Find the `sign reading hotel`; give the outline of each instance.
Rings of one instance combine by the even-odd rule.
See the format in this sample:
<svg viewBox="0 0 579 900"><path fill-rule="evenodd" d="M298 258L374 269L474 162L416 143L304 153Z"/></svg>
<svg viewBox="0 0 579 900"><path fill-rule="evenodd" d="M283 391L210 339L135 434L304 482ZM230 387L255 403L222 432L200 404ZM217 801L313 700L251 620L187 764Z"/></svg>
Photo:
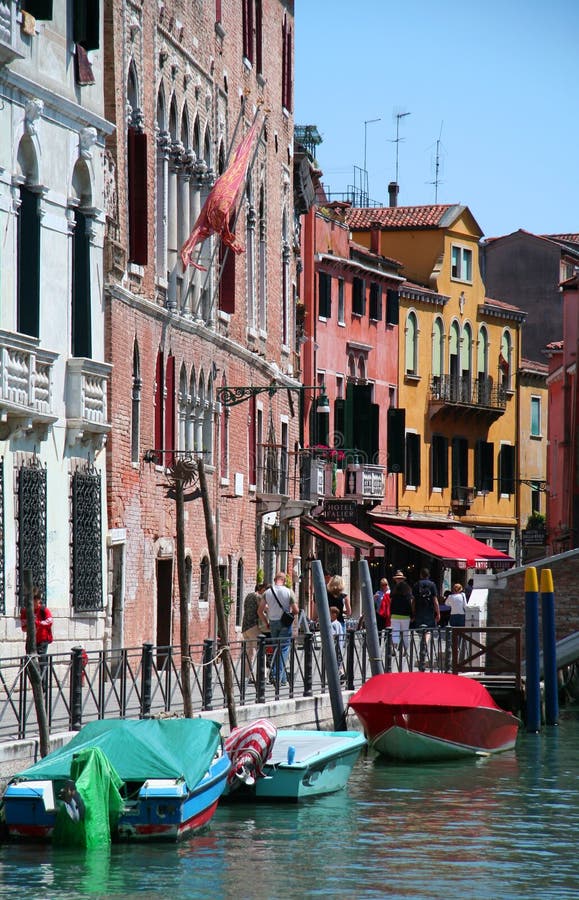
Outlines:
<svg viewBox="0 0 579 900"><path fill-rule="evenodd" d="M330 521L341 523L348 523L355 522L356 516L357 504L355 500L336 500L326 499L324 502L324 511L323 509L324 518Z"/></svg>

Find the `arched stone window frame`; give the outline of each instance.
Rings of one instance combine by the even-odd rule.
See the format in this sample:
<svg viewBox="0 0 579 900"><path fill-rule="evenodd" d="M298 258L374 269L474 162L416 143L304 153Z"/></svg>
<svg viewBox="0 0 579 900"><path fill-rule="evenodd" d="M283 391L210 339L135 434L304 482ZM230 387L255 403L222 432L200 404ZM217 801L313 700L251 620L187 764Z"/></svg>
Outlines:
<svg viewBox="0 0 579 900"><path fill-rule="evenodd" d="M419 332L417 312L413 309L410 309L407 314L405 326L405 376L416 377L419 375L418 369L418 338Z"/></svg>

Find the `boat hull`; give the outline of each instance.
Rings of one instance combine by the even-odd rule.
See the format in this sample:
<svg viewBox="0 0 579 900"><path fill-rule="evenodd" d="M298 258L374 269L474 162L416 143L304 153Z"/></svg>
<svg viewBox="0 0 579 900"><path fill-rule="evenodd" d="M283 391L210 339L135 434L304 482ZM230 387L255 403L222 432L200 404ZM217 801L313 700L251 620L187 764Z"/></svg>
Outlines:
<svg viewBox="0 0 579 900"><path fill-rule="evenodd" d="M430 711L426 712L396 711L389 715L383 708L380 713L368 717L367 731L371 747L381 754L391 757L411 761L420 761L442 759L452 759L491 754L513 749L517 739L518 723L510 714L498 710L478 708L474 710Z"/></svg>
<svg viewBox="0 0 579 900"><path fill-rule="evenodd" d="M174 779L159 779L146 781L140 789L136 800L127 803L123 813L111 828L111 837L113 841L152 840L163 840L174 841L187 837L205 828L212 818L225 787L230 765L229 758L225 754L217 758L206 775L193 790L189 790L185 782ZM22 781L8 785L4 797L4 812L7 830L10 837L28 840L51 840L56 820L56 809L54 799L58 792L56 783L49 781L28 782Z"/></svg>
<svg viewBox="0 0 579 900"><path fill-rule="evenodd" d="M263 769L265 777L257 779L253 786L241 785L227 796L232 800L264 800L302 801L335 792L344 788L361 751L366 745L366 738L358 731L338 732L327 732L308 730L279 729L272 752Z"/></svg>
<svg viewBox="0 0 579 900"><path fill-rule="evenodd" d="M371 747L383 755L409 761L418 761L486 755L514 749L520 722L517 718L497 705L483 686L465 677L441 673L390 673L372 677L349 701L361 722Z"/></svg>

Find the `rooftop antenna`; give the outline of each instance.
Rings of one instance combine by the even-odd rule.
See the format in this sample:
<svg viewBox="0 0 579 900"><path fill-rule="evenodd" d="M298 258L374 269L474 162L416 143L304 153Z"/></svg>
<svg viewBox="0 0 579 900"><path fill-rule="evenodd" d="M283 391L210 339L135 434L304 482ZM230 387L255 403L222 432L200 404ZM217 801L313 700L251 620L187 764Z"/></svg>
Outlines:
<svg viewBox="0 0 579 900"><path fill-rule="evenodd" d="M439 176L441 165L440 159L441 147L441 139L443 124L441 121L441 127L439 137L436 142L435 172L434 182L429 182L435 186L435 194L434 201L436 205L438 201L438 186L442 183Z"/></svg>
<svg viewBox="0 0 579 900"><path fill-rule="evenodd" d="M363 169L364 175L364 188L362 196L362 206L367 206L369 201L369 187L367 165L367 125L381 121L381 118L374 118L369 120L364 120L364 165Z"/></svg>
<svg viewBox="0 0 579 900"><path fill-rule="evenodd" d="M405 139L399 137L400 120L405 117L411 114L408 110L408 112L402 112L396 113L396 139L392 140L396 145L396 157L395 178L395 182L398 186L399 170L399 143Z"/></svg>

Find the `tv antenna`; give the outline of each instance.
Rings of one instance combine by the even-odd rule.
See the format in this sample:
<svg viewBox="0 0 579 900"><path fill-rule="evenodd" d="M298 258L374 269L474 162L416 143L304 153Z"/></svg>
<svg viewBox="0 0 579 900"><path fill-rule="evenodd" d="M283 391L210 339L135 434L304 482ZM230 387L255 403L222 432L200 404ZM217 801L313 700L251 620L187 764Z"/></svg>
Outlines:
<svg viewBox="0 0 579 900"><path fill-rule="evenodd" d="M430 182L435 188L434 204L438 203L438 186L442 183L440 179L441 159L441 138L443 126L443 122L442 121L439 136L436 142L436 150L434 171L435 169L434 181Z"/></svg>
<svg viewBox="0 0 579 900"><path fill-rule="evenodd" d="M395 176L395 181L398 185L399 169L399 143L405 139L400 137L399 133L400 127L400 120L405 117L409 116L411 114L408 110L407 112L399 112L395 114L396 120L396 138L390 141L396 144L396 153Z"/></svg>

